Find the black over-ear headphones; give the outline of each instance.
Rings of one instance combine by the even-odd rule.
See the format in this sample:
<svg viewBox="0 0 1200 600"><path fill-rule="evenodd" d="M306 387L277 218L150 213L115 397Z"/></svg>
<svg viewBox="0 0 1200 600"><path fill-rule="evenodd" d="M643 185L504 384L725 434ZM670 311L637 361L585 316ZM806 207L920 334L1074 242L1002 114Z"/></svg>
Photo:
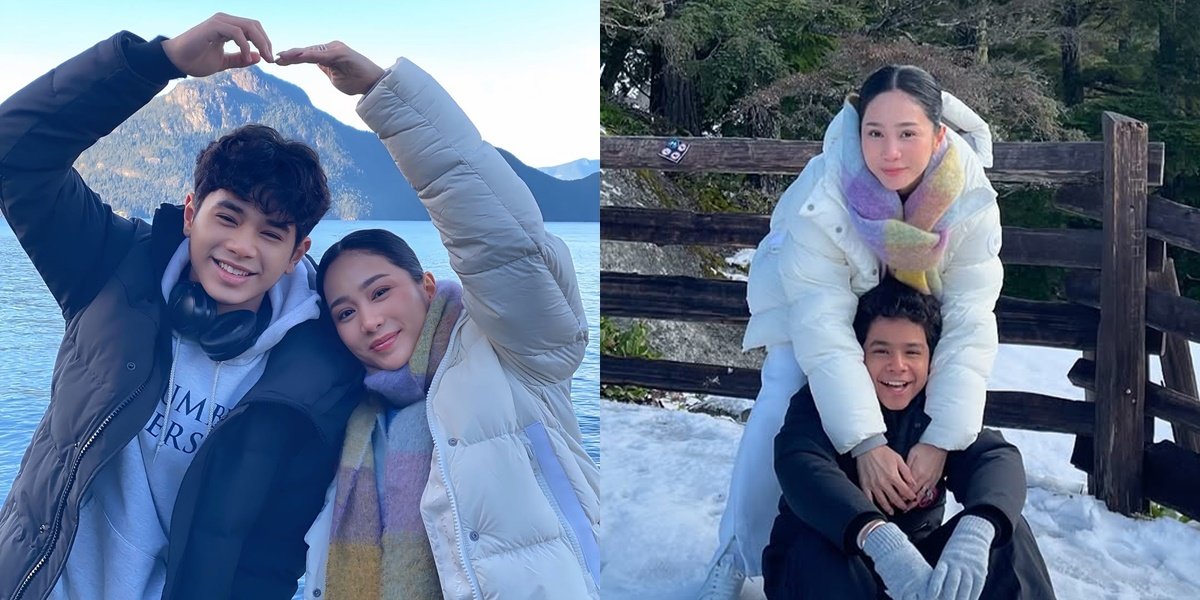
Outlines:
<svg viewBox="0 0 1200 600"><path fill-rule="evenodd" d="M207 294L200 283L190 281L185 274L172 289L167 306L170 321L174 329L181 337L198 343L211 360L218 362L228 360L238 356L250 348L270 323L272 313L269 296L264 295L261 306L257 312L249 310L239 310L217 315L218 303Z"/></svg>

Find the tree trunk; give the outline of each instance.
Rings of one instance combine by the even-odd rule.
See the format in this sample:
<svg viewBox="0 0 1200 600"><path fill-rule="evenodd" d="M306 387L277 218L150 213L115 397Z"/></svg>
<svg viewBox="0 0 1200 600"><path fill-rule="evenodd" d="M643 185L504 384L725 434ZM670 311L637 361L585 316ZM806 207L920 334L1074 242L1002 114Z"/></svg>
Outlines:
<svg viewBox="0 0 1200 600"><path fill-rule="evenodd" d="M975 32L975 64L979 66L987 65L989 61L988 22L986 15L980 18Z"/></svg>
<svg viewBox="0 0 1200 600"><path fill-rule="evenodd" d="M649 97L649 110L652 115L658 117L664 117L664 107L666 92L663 75L667 64L664 47L656 43L651 46L649 57L649 64L650 68L649 77L650 82Z"/></svg>
<svg viewBox="0 0 1200 600"><path fill-rule="evenodd" d="M692 83L683 72L672 65L668 64L663 74L665 93L662 116L684 132L690 135L701 135L701 127L699 120L694 87Z"/></svg>
<svg viewBox="0 0 1200 600"><path fill-rule="evenodd" d="M600 77L600 88L602 92L612 94L618 80L624 69L625 60L631 48L632 38L627 35L620 35L611 41L607 51L602 52L602 59L603 65Z"/></svg>
<svg viewBox="0 0 1200 600"><path fill-rule="evenodd" d="M969 11L973 13L974 19L964 18L963 22L956 26L956 34L959 46L972 50L974 64L978 66L986 65L989 59L988 52L988 15L991 9L991 2L979 2L975 0L958 0L957 6L960 12Z"/></svg>
<svg viewBox="0 0 1200 600"><path fill-rule="evenodd" d="M1200 111L1200 104L1195 97L1200 91L1200 86L1197 82L1197 73L1200 68L1200 31L1196 28L1200 20L1200 7L1194 2L1179 2L1159 7L1159 47L1154 63L1159 76L1160 93L1182 114L1193 115Z"/></svg>
<svg viewBox="0 0 1200 600"><path fill-rule="evenodd" d="M1068 106L1074 106L1080 104L1084 97L1084 88L1081 74L1079 45L1080 27L1082 22L1081 13L1078 0L1064 0L1060 20L1060 45L1062 76L1062 100Z"/></svg>
<svg viewBox="0 0 1200 600"><path fill-rule="evenodd" d="M655 44L652 48L650 59L651 69L650 113L663 119L669 126L689 135L700 135L700 130L698 112L696 104L694 87L688 78L674 65L669 62L661 45Z"/></svg>

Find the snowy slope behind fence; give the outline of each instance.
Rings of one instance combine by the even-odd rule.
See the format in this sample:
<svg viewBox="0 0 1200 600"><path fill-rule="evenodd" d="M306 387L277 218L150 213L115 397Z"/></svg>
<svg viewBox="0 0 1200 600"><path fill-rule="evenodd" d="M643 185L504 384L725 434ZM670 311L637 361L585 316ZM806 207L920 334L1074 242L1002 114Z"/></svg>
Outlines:
<svg viewBox="0 0 1200 600"><path fill-rule="evenodd" d="M1126 514L1146 511L1150 499L1200 520L1200 406L1187 340L1200 341L1200 302L1180 297L1173 262L1167 255L1167 244L1200 253L1200 210L1148 193L1162 183L1164 145L1149 142L1146 124L1111 112L1102 115L1104 142L1036 143L996 143L993 149L995 160L988 177L995 183L1042 183L1056 186L1055 205L1062 210L1102 221L1103 230L1003 228L1002 260L1007 264L1067 268L1066 302L1044 302L1004 297L996 305L1000 342L1082 350L1084 354L1068 375L1072 383L1087 390L1088 403L1028 392L989 391L984 422L990 426L1077 434L1074 462L1090 474L1090 490L1113 510ZM678 165L658 157L668 138L601 136L601 160L604 168L755 173L798 173L821 148L820 142L722 138L683 138L691 147ZM744 282L676 276L653 276L605 271L601 275L601 312L605 316L744 324L749 319ZM748 213L704 214L673 210L602 207L601 239L671 245L755 247L770 229L768 216ZM760 383L757 369L607 356L602 357L601 383L754 398ZM1172 423L1175 442L1147 443L1154 416ZM1147 382L1147 354L1160 355L1165 386Z"/></svg>

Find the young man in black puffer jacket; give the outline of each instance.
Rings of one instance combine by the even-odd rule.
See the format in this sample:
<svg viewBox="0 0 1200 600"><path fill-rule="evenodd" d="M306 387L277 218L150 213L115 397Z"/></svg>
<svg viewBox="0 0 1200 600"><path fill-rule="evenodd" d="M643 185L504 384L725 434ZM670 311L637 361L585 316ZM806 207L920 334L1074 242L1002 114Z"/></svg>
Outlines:
<svg viewBox="0 0 1200 600"><path fill-rule="evenodd" d="M182 206L162 205L150 224L117 216L70 166L81 153L144 106L174 77L206 75L255 63L272 50L258 22L219 13L176 38L147 41L122 31L40 77L0 105L0 209L61 308L66 328L55 369L49 406L30 443L0 514L0 600L76 599L291 598L305 566L304 535L318 513L337 464L345 424L359 394L362 371L321 313L307 252L309 234L331 203L325 177L314 150L262 126L243 126L209 145L198 158L192 187ZM222 46L232 39L241 51L226 55Z"/></svg>
<svg viewBox="0 0 1200 600"><path fill-rule="evenodd" d="M1054 594L1048 573L1029 526L1021 515L1027 489L1020 452L995 430L985 429L967 449L948 453L943 480L907 499L901 495L879 504L888 507L887 516L860 488L855 459L837 454L823 429L808 387L793 396L784 425L775 442L776 470L783 492L779 512L763 556L765 591L771 599L834 598L841 600L916 599L1052 599ZM930 360L941 330L940 303L889 277L861 297L853 325L885 417L887 445L905 457L931 419L924 412L924 388L928 379ZM964 510L943 524L946 490L964 505ZM892 504L906 507L903 511L891 511Z"/></svg>

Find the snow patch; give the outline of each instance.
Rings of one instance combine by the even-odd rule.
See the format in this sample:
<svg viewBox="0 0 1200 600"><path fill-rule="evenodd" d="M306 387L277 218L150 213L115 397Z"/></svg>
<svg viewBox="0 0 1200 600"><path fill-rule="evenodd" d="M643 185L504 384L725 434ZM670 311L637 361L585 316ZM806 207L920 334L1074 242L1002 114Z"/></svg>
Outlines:
<svg viewBox="0 0 1200 600"><path fill-rule="evenodd" d="M602 401L603 434L601 443L605 464L602 477L602 585L605 599L691 600L702 582L717 541L716 535L742 426L731 419ZM1086 488L1086 476L1069 464L1073 435L1004 429L1004 435L1022 450L1030 486L1024 514L1039 542L1060 600L1200 598L1200 527L1167 518L1151 520L1129 518L1108 511L1096 498L1080 494ZM1082 400L1083 394L1065 378L1080 353L1055 349L1001 345L989 389L1022 390ZM741 599L763 599L760 581L748 582ZM1169 427L1159 421L1154 438L1170 439ZM948 497L948 515L962 508Z"/></svg>

